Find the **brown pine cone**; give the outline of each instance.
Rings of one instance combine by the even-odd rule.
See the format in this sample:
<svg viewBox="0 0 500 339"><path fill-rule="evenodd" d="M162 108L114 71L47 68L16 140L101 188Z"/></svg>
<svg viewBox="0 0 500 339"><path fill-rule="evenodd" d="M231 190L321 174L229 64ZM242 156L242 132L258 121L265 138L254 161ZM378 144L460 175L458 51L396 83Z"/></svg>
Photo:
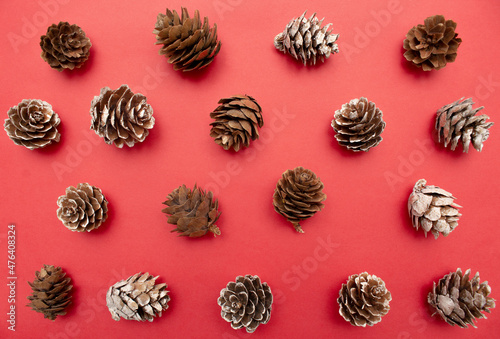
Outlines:
<svg viewBox="0 0 500 339"><path fill-rule="evenodd" d="M71 279L67 277L61 268L50 265L45 265L40 271L36 271L36 277L33 283L28 282L32 289L32 294L26 298L31 301L27 306L37 312L44 314L44 317L54 321L58 316L66 314L66 309L71 303L71 297L72 290Z"/></svg>
<svg viewBox="0 0 500 339"><path fill-rule="evenodd" d="M168 308L168 303L170 300L167 289L167 284L154 284L158 276L154 277L148 273L138 273L125 280L121 280L110 287L106 295L106 302L113 319L119 321L120 317L127 320L148 321L152 322L155 316L161 317L163 312Z"/></svg>
<svg viewBox="0 0 500 339"><path fill-rule="evenodd" d="M149 129L153 128L155 120L153 116L153 109L146 101L146 97L140 93L134 94L130 89L128 85L123 85L116 90L112 90L108 87L102 88L99 96L95 96L92 101L90 113L92 118L91 127L101 138L102 136L107 144L114 144L117 148L122 148L124 144L131 147L137 142L143 142L149 133Z"/></svg>
<svg viewBox="0 0 500 339"><path fill-rule="evenodd" d="M263 127L262 109L253 97L245 95L239 95L228 98L221 99L218 106L210 115L215 121L210 124L212 127L209 135L214 138L216 143L220 145L226 150L232 147L237 153L242 145L248 147L251 140L255 140L259 138L259 133L258 128Z"/></svg>
<svg viewBox="0 0 500 339"><path fill-rule="evenodd" d="M266 324L270 320L273 300L273 296L267 283L262 283L258 276L245 275L237 277L235 282L229 282L225 288L221 290L218 300L218 305L222 307L221 314L222 318L228 322L230 322L233 329L239 329L245 326L247 333L253 333L259 325Z"/></svg>
<svg viewBox="0 0 500 339"><path fill-rule="evenodd" d="M172 64L175 70L189 71L203 68L210 64L218 53L222 44L217 38L217 24L210 28L207 16L201 23L199 11L195 10L193 18L190 18L186 8L181 8L182 12L181 18L176 11L166 10L166 14L158 13L157 20L153 33L156 34L157 44L163 45L159 53L164 55L168 58L168 62Z"/></svg>
<svg viewBox="0 0 500 339"><path fill-rule="evenodd" d="M44 101L35 99L24 99L16 106L11 107L8 112L8 117L5 121L4 128L8 136L16 145L20 145L32 150L44 147L53 143L59 142L60 138L60 134L56 128L60 123L60 117L52 110L52 106L48 103Z"/></svg>
<svg viewBox="0 0 500 339"><path fill-rule="evenodd" d="M193 190L192 190L183 185L176 189L168 195L167 199L163 204L168 206L161 211L164 213L169 214L167 222L177 226L172 232L179 232L179 236L200 237L206 234L210 231L216 236L221 234L219 229L215 224L220 215L218 208L218 200L213 198L213 193L210 191L205 191L199 188L195 185Z"/></svg>
<svg viewBox="0 0 500 339"><path fill-rule="evenodd" d="M381 136L386 124L383 119L383 112L372 102L363 97L357 99L352 99L349 103L343 104L340 110L335 111L334 118L332 122L332 127L336 133L335 137L339 144L355 152L362 151L367 151L371 148L376 146L383 140Z"/></svg>
<svg viewBox="0 0 500 339"><path fill-rule="evenodd" d="M323 193L323 184L316 174L310 170L299 167L294 169L285 171L278 182L273 197L273 203L275 211L287 218L288 221L291 222L297 232L304 233L299 223L301 221L310 218L324 207L323 201L326 200L326 194Z"/></svg>
<svg viewBox="0 0 500 339"><path fill-rule="evenodd" d="M403 46L406 51L403 56L415 65L422 68L425 72L434 69L438 70L446 66L447 63L455 61L457 54L457 50L462 41L455 32L457 24L451 20L445 20L444 16L440 15L436 15L427 18L424 25L420 24L410 29L406 36Z"/></svg>
<svg viewBox="0 0 500 339"><path fill-rule="evenodd" d="M449 324L453 326L456 325L466 329L468 324L476 327L474 321L480 318L487 318L482 312L490 313L490 308L495 308L495 299L489 297L491 289L487 281L480 283L479 272L469 281L470 268L463 274L459 267L456 272L452 272L444 276L438 283L433 282L433 290L428 295L427 301L436 311L433 315L437 313Z"/></svg>
<svg viewBox="0 0 500 339"><path fill-rule="evenodd" d="M85 231L89 232L100 227L107 218L108 206L108 202L100 189L87 183L80 183L76 188L71 186L66 189L66 194L59 197L57 203L59 207L57 211L57 216L67 228L73 231L81 232Z"/></svg>
<svg viewBox="0 0 500 339"><path fill-rule="evenodd" d="M350 276L346 284L342 284L337 301L340 306L339 311L340 315L354 326L372 326L381 321L383 316L387 314L390 309L391 294L387 289L383 280L375 275L371 275L364 271L363 273Z"/></svg>
<svg viewBox="0 0 500 339"><path fill-rule="evenodd" d="M89 39L81 28L75 24L71 25L67 22L60 22L57 25L53 24L47 29L46 35L41 36L40 45L42 49L41 57L45 61L53 68L61 72L64 69L69 69L80 68L89 57L90 49L92 45Z"/></svg>
<svg viewBox="0 0 500 339"><path fill-rule="evenodd" d="M437 114L435 127L438 133L438 141L446 147L450 145L451 150L454 150L460 141L463 146L463 152L468 152L471 141L473 146L477 151L481 152L483 146L483 142L487 140L489 136L489 128L495 123L491 122L486 122L490 117L484 114L476 116L476 113L483 109L483 106L472 110L473 103L472 98L465 99L463 98L443 107L437 111Z"/></svg>

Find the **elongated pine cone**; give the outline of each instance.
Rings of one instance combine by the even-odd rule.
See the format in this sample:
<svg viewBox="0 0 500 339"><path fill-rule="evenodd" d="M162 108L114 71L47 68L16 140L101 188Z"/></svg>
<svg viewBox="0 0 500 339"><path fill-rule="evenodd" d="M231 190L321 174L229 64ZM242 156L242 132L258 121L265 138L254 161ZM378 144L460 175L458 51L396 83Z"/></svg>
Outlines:
<svg viewBox="0 0 500 339"><path fill-rule="evenodd" d="M304 233L299 223L301 221L310 218L324 207L323 201L326 200L326 194L323 193L323 184L321 180L315 173L308 169L302 167L298 167L292 170L288 170L282 174L282 178L278 181L273 197L273 203L275 211L285 217L294 227L297 232Z"/></svg>
<svg viewBox="0 0 500 339"><path fill-rule="evenodd" d="M33 283L28 282L32 289L32 294L26 298L31 301L27 306L31 307L34 311L44 314L44 317L54 321L58 316L66 314L66 309L71 303L72 286L71 280L61 268L50 265L44 265L40 271L36 271L36 277Z"/></svg>
<svg viewBox="0 0 500 339"><path fill-rule="evenodd" d="M40 45L42 49L41 57L45 61L53 68L61 72L64 69L70 69L79 68L88 60L90 53L90 49L92 45L89 39L81 28L75 24L71 25L67 22L60 22L57 25L53 24L47 29L46 35L41 36Z"/></svg>
<svg viewBox="0 0 500 339"><path fill-rule="evenodd" d="M381 321L383 316L387 314L390 309L391 294L387 289L383 280L375 275L371 275L364 271L363 273L350 276L346 284L342 284L337 301L340 306L339 312L342 317L353 325L362 327L371 326Z"/></svg>
<svg viewBox="0 0 500 339"><path fill-rule="evenodd" d="M116 90L112 90L108 87L102 88L99 96L95 96L92 101L90 113L92 118L91 123L91 129L95 131L97 135L104 138L106 144L114 144L117 148L122 148L124 144L131 147L138 142L143 142L149 133L149 129L153 128L155 121L152 107L148 104L145 96L139 93L135 94L132 92L128 85L123 85Z"/></svg>
<svg viewBox="0 0 500 339"><path fill-rule="evenodd" d="M355 152L362 151L367 151L373 147L377 146L383 139L381 136L386 124L383 119L383 113L373 102L369 101L364 97L357 99L352 99L349 103L343 104L341 109L335 111L334 118L331 125L336 133L335 137L339 144Z"/></svg>
<svg viewBox="0 0 500 339"><path fill-rule="evenodd" d="M270 320L273 300L273 296L270 288L266 282L262 283L258 276L245 275L237 277L235 282L229 282L225 288L221 290L218 300L218 305L222 307L221 314L222 318L228 322L230 322L233 329L239 329L245 327L248 333L253 333L259 325L266 324Z"/></svg>
<svg viewBox="0 0 500 339"><path fill-rule="evenodd" d="M56 128L60 123L60 117L52 110L52 106L48 103L44 101L36 99L24 99L16 106L11 107L8 112L8 117L5 121L4 128L8 136L16 145L20 145L32 150L44 147L53 143L59 142L60 138L60 134Z"/></svg>
<svg viewBox="0 0 500 339"><path fill-rule="evenodd" d="M167 222L177 226L170 232L179 232L179 236L200 237L210 232L216 236L221 234L219 229L215 224L220 215L218 208L218 200L213 198L213 193L210 191L205 191L199 188L195 185L193 190L192 190L183 185L176 189L168 195L167 199L163 204L168 206L161 211L164 213L169 214Z"/></svg>
<svg viewBox="0 0 500 339"><path fill-rule="evenodd" d="M446 236L458 226L458 221L461 215L458 209L462 207L454 202L455 197L450 193L436 186L430 185L426 185L426 179L419 179L415 185L408 201L408 211L412 221L413 227L417 230L421 227L427 237L427 232L431 232L437 240L440 234Z"/></svg>
<svg viewBox="0 0 500 339"><path fill-rule="evenodd" d="M216 23L211 29L207 16L201 23L199 11L195 10L193 18L190 18L186 8L181 8L182 12L181 16L175 11L166 10L166 14L158 13L157 20L153 33L156 34L156 44L163 45L158 54L163 54L173 66L175 70L189 71L203 68L210 64L219 52L222 43L217 38L217 27Z"/></svg>
<svg viewBox="0 0 500 339"><path fill-rule="evenodd" d="M434 282L432 291L428 295L427 301L436 311L433 315L437 313L449 324L453 326L456 325L465 329L469 324L476 328L474 321L481 318L486 318L483 312L491 313L490 308L495 308L495 299L489 297L491 289L487 281L480 283L479 271L470 281L469 277L471 270L469 269L463 274L459 267L456 272L452 272L444 276L438 283Z"/></svg>
<svg viewBox="0 0 500 339"><path fill-rule="evenodd" d="M420 24L410 29L406 36L403 46L406 51L403 56L415 65L422 68L425 72L434 69L438 70L446 66L447 63L455 61L458 48L462 41L455 32L457 24L451 20L445 20L444 16L440 15L435 15L425 19L424 25Z"/></svg>
<svg viewBox="0 0 500 339"><path fill-rule="evenodd" d="M121 280L110 287L106 295L106 303L113 319L119 321L121 317L127 320L148 321L152 322L156 316L161 317L163 312L168 308L168 303L170 299L167 288L167 283L155 284L156 280L159 276L154 277L148 273L138 273L125 280Z"/></svg>
<svg viewBox="0 0 500 339"><path fill-rule="evenodd" d="M491 122L486 122L490 117L484 114L480 115L475 114L483 109L483 106L473 109L472 106L474 103L471 98L465 99L463 98L443 107L437 111L435 128L438 133L438 141L446 147L449 145L451 150L455 149L460 141L463 146L463 152L468 152L471 142L473 146L477 151L481 152L484 142L489 138L489 128L495 123Z"/></svg>
<svg viewBox="0 0 500 339"><path fill-rule="evenodd" d="M79 183L76 188L71 186L66 189L66 194L58 198L57 203L58 205L57 216L67 228L73 231L81 232L85 231L89 232L100 227L107 218L108 206L108 202L100 189L87 183Z"/></svg>
<svg viewBox="0 0 500 339"><path fill-rule="evenodd" d="M329 28L332 24L321 27L324 19L320 20L317 18L315 12L309 19L305 19L306 11L299 18L295 18L290 21L283 32L278 34L274 40L274 45L278 50L290 55L301 62L305 65L310 64L315 65L317 60L325 61L330 55L339 52L338 46L336 42L340 34L333 34Z"/></svg>
<svg viewBox="0 0 500 339"><path fill-rule="evenodd" d="M262 109L253 97L245 95L239 95L228 98L221 99L218 106L210 115L215 121L210 124L212 127L209 135L214 138L216 143L220 145L226 150L233 148L237 153L242 145L248 147L251 140L255 140L259 138L259 133L258 129L263 126Z"/></svg>

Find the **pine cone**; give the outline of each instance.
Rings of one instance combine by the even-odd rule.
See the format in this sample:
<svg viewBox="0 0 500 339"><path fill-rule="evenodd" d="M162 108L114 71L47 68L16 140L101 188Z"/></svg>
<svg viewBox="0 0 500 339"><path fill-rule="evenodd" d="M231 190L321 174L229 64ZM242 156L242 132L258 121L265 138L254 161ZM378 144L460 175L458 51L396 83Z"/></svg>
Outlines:
<svg viewBox="0 0 500 339"><path fill-rule="evenodd" d="M462 41L455 32L457 24L451 20L445 20L444 16L440 15L435 15L425 19L425 25L420 24L410 29L406 36L403 46L406 51L403 56L415 65L422 68L425 72L434 69L438 70L446 66L447 63L455 61L457 54L457 50Z"/></svg>
<svg viewBox="0 0 500 339"><path fill-rule="evenodd" d="M44 314L44 317L54 321L58 316L66 314L66 309L71 303L71 296L72 290L71 279L66 276L61 267L55 267L51 265L45 265L40 271L36 271L36 277L33 283L28 282L32 289L32 295L26 298L31 301L27 306L37 312Z"/></svg>
<svg viewBox="0 0 500 339"><path fill-rule="evenodd" d="M273 300L273 296L267 283L262 283L258 276L245 275L236 277L236 282L229 282L225 288L221 290L218 300L218 305L222 307L221 314L222 318L228 322L231 322L232 329L239 329L245 326L247 333L253 333L260 324L266 324L270 320Z"/></svg>
<svg viewBox="0 0 500 339"><path fill-rule="evenodd" d="M219 105L210 115L215 121L210 124L212 126L210 136L214 138L216 143L220 145L226 150L232 147L236 152L239 151L241 145L248 147L251 140L255 140L259 138L258 128L263 127L262 109L253 97L245 95L239 95L219 100Z"/></svg>
<svg viewBox="0 0 500 339"><path fill-rule="evenodd" d="M119 321L120 317L127 320L148 321L152 322L155 316L161 317L163 312L168 308L168 304L170 297L167 290L167 284L154 284L158 276L154 277L148 273L138 273L125 280L121 280L110 287L106 295L106 300L107 306L114 320Z"/></svg>
<svg viewBox="0 0 500 339"><path fill-rule="evenodd" d="M383 119L383 112L372 102L363 97L357 99L352 99L349 103L343 104L340 110L335 111L334 118L332 122L332 127L336 133L335 137L339 144L355 152L362 151L367 151L371 148L376 146L383 140L381 136L386 124Z"/></svg>
<svg viewBox="0 0 500 339"><path fill-rule="evenodd" d="M79 26L75 25L71 25L67 22L59 22L58 25L52 24L47 30L46 35L41 36L40 45L42 49L41 57L45 61L53 68L61 72L64 69L69 69L80 68L89 57L91 45L90 40Z"/></svg>
<svg viewBox="0 0 500 339"><path fill-rule="evenodd" d="M166 10L166 15L161 13L157 15L157 20L153 33L156 34L157 44L163 45L159 53L164 55L168 58L168 62L172 64L175 70L189 71L203 68L210 64L219 52L222 43L217 38L217 24L210 28L208 18L204 18L203 24L201 23L199 11L195 10L193 18L190 18L186 8L181 8L182 12L181 18L176 11Z"/></svg>
<svg viewBox="0 0 500 339"><path fill-rule="evenodd" d="M292 223L296 231L300 233L304 233L299 223L301 221L310 218L324 207L323 201L326 200L326 194L323 193L323 184L316 174L310 170L298 167L294 169L285 171L278 182L273 197L273 203L275 211L287 218L288 221Z"/></svg>
<svg viewBox="0 0 500 339"><path fill-rule="evenodd" d="M59 197L57 203L59 207L57 211L57 216L67 228L73 231L81 232L85 231L89 232L100 227L107 218L108 206L108 202L100 189L87 183L80 183L76 188L71 186L66 189L66 194Z"/></svg>
<svg viewBox="0 0 500 339"><path fill-rule="evenodd" d="M161 211L169 215L167 222L177 226L172 232L176 231L182 236L197 237L201 237L210 231L215 235L220 235L220 230L215 224L220 215L218 208L218 200L213 198L213 193L210 191L205 191L199 188L195 185L193 190L192 190L183 185L176 189L168 195L167 199L163 204L168 206Z"/></svg>
<svg viewBox="0 0 500 339"><path fill-rule="evenodd" d="M469 281L470 268L463 274L459 267L456 272L451 272L440 279L437 285L433 282L433 290L428 295L427 301L436 311L433 315L437 313L449 324L453 326L456 325L466 329L468 324L476 327L474 321L480 318L487 318L482 312L490 313L489 309L495 307L495 299L489 297L491 289L487 281L480 283L479 272Z"/></svg>
<svg viewBox="0 0 500 339"><path fill-rule="evenodd" d="M134 94L130 89L128 85L123 85L116 90L112 90L108 87L102 88L99 96L95 96L92 101L90 113L92 117L91 128L101 137L103 137L106 143L110 144L114 143L118 148L122 148L124 144L131 147L137 142L143 142L149 133L149 129L153 128L155 120L153 116L153 109L146 101L146 97L140 93Z"/></svg>
<svg viewBox="0 0 500 339"><path fill-rule="evenodd" d="M449 143L453 151L461 140L464 152L468 152L471 141L473 146L477 151L481 152L483 146L483 142L487 140L489 136L489 128L495 123L491 122L485 123L489 116L484 114L476 116L477 112L484 108L483 106L472 110L473 103L472 98L464 100L463 96L461 99L443 107L437 111L437 114L435 127L438 133L438 141L443 143L446 148Z"/></svg>
<svg viewBox="0 0 500 339"><path fill-rule="evenodd" d="M408 201L408 211L412 221L413 227L417 230L421 227L427 237L427 232L431 232L437 240L439 234L446 236L458 226L458 221L461 215L457 209L462 207L454 202L455 197L450 193L436 186L430 185L426 185L426 179L419 179L415 185Z"/></svg>
<svg viewBox="0 0 500 339"><path fill-rule="evenodd" d="M339 312L342 317L353 325L365 327L366 325L371 326L381 321L383 316L387 314L390 308L389 304L392 298L390 293L386 288L384 281L378 277L365 272L350 276L346 284L342 284L342 287L339 293L338 304L340 305Z"/></svg>
<svg viewBox="0 0 500 339"><path fill-rule="evenodd" d="M339 36L338 34L333 34L329 28L332 24L321 27L324 19L320 20L316 17L316 12L308 19L305 18L306 10L299 18L295 18L290 21L283 32L278 34L274 40L274 46L279 50L294 57L296 60L300 60L305 65L310 64L315 65L317 58L323 62L327 58L329 58L330 54L339 52L338 45L335 43Z"/></svg>
<svg viewBox="0 0 500 339"><path fill-rule="evenodd" d="M35 99L24 99L16 106L11 107L8 112L8 119L5 119L4 128L8 136L16 145L20 145L32 150L44 147L53 143L59 142L60 138L60 134L56 128L60 123L60 118L52 109L51 105L44 101Z"/></svg>

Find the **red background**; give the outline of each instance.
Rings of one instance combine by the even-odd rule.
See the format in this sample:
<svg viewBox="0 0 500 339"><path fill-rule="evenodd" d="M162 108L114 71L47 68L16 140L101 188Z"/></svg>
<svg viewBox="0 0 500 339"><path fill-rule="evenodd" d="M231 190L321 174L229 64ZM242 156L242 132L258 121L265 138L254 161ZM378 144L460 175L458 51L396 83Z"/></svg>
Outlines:
<svg viewBox="0 0 500 339"><path fill-rule="evenodd" d="M433 282L459 267L480 272L482 280L489 280L495 299L500 297L499 194L498 125L494 126L481 154L472 149L469 154L448 151L431 140L436 109L463 97L472 97L497 124L500 86L498 1L410 1L247 1L241 0L181 1L110 1L43 0L0 2L0 26L2 30L0 111L7 117L7 110L25 98L39 98L51 103L61 119L61 143L35 152L13 144L4 132L0 137L2 160L0 184L4 198L0 208L1 256L7 257L7 224L15 223L17 231L16 333L7 330L7 259L2 259L0 297L2 318L0 336L63 338L106 338L160 336L176 338L245 338L244 330L234 331L220 316L219 291L238 275L256 274L269 284L276 298L269 324L260 326L253 336L262 338L347 337L419 338L424 337L491 337L500 330L500 310L477 322L478 329L458 329L432 317L425 300ZM166 8L196 10L217 24L223 49L206 70L190 74L176 73L159 52L152 33L157 15ZM90 102L104 85L115 89L125 83L146 95L154 110L156 124L144 143L118 150L90 131ZM140 271L161 275L158 281L168 283L172 299L168 310L151 324L111 319L103 296L110 285ZM191 239L176 237L161 210L167 194L182 184L191 186L195 183L212 190L220 200L222 236ZM294 17L306 10L315 11L339 33L339 53L318 66L306 68L274 49L273 38ZM421 72L403 59L402 42L408 30L436 13L458 22L457 32L463 40L456 61L440 71ZM210 114L220 98L244 93L254 96L263 107L264 124L260 139L238 153L224 151L209 135ZM297 234L286 220L274 211L271 200L275 184L285 170L299 166L311 169L323 180L327 197L324 210L302 224L306 234ZM435 240L413 230L405 205L414 183L421 178L452 192L463 207L459 227L448 237ZM338 315L337 293L349 275L365 271L383 278L393 297L390 312L373 328L355 328ZM353 154L337 145L330 123L335 110L350 99L365 96L381 108L387 125L381 144L367 153ZM99 230L89 233L72 233L56 218L56 200L68 187L86 181L101 188L109 201L110 218ZM58 73L40 58L39 38L50 24L65 20L80 25L92 41L91 57L81 70ZM74 303L67 314L52 322L25 306L30 289L27 283L45 263L63 267L74 282ZM330 241L329 252L317 248Z"/></svg>

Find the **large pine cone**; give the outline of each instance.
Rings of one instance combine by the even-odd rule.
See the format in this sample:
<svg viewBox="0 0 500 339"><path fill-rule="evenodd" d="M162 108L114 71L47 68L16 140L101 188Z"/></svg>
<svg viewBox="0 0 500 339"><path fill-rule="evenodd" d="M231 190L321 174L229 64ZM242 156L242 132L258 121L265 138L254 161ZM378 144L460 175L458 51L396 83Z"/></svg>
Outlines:
<svg viewBox="0 0 500 339"><path fill-rule="evenodd" d="M426 179L419 179L415 185L408 201L408 211L412 221L413 227L417 230L421 227L427 237L427 232L431 232L437 240L439 234L446 236L458 226L458 221L461 215L457 209L462 207L454 202L455 197L450 193L436 186L430 185L426 185Z"/></svg>
<svg viewBox="0 0 500 339"><path fill-rule="evenodd" d="M323 184L313 171L300 167L294 169L285 171L278 182L273 197L273 203L275 211L287 218L288 221L291 222L297 232L304 233L299 223L301 221L310 218L324 207L323 201L326 200L326 194L323 193Z"/></svg>
<svg viewBox="0 0 500 339"><path fill-rule="evenodd" d="M107 218L108 206L108 202L100 189L87 183L80 183L76 188L71 186L66 189L66 194L59 197L57 203L59 207L57 211L57 216L68 229L80 232L87 231L89 232L100 227Z"/></svg>
<svg viewBox="0 0 500 339"><path fill-rule="evenodd" d="M41 57L53 68L61 72L64 69L69 69L80 68L89 57L91 45L90 40L79 26L75 25L71 25L67 22L59 22L58 25L52 24L47 30L46 35L41 36L40 45L42 49Z"/></svg>
<svg viewBox="0 0 500 339"><path fill-rule="evenodd" d="M53 143L59 142L60 138L60 134L56 128L60 123L60 118L52 109L51 105L44 101L35 99L25 99L16 106L11 107L8 112L8 119L5 119L4 128L8 136L15 144L23 146L31 150L44 147Z"/></svg>
<svg viewBox="0 0 500 339"><path fill-rule="evenodd" d="M283 32L278 34L274 40L274 46L279 50L294 57L297 60L301 61L304 65L311 64L316 64L317 59L323 61L333 53L339 53L338 45L335 43L339 36L338 34L333 34L329 28L332 24L321 27L324 19L320 20L316 17L316 12L308 19L305 18L306 10L299 18L295 18L290 21Z"/></svg>
<svg viewBox="0 0 500 339"><path fill-rule="evenodd" d="M462 41L455 32L457 24L451 20L445 20L444 16L440 15L435 15L425 19L425 25L420 24L410 29L406 36L403 46L406 51L404 55L407 60L426 71L434 69L438 70L446 66L447 62L454 62L457 55L457 49Z"/></svg>
<svg viewBox="0 0 500 339"><path fill-rule="evenodd" d="M182 8L182 14L181 18L176 11L166 10L166 14L158 13L157 20L153 33L156 34L157 44L163 45L158 54L163 54L168 58L168 62L172 64L175 70L189 71L203 68L210 64L218 53L222 44L217 38L217 24L210 28L207 16L201 23L199 11L195 10L193 18L190 18L186 8Z"/></svg>
<svg viewBox="0 0 500 339"><path fill-rule="evenodd" d="M66 309L71 303L71 296L72 290L71 279L66 276L61 267L55 267L51 265L45 265L40 271L36 271L36 277L33 283L28 282L32 289L32 295L26 298L31 301L27 306L31 307L34 311L44 314L44 317L54 321L58 316L66 314Z"/></svg>
<svg viewBox="0 0 500 339"><path fill-rule="evenodd" d="M452 326L456 325L466 329L468 324L475 326L474 321L480 318L487 318L482 312L490 313L489 309L495 307L495 299L489 297L491 289L487 281L480 283L479 272L469 281L470 268L463 274L459 267L456 272L452 272L444 276L438 283L433 282L433 290L428 295L428 302L445 321Z"/></svg>
<svg viewBox="0 0 500 339"><path fill-rule="evenodd" d="M167 289L167 284L154 284L158 276L154 277L148 273L138 273L125 280L121 280L110 287L106 295L106 302L113 319L119 321L120 317L127 320L148 321L152 322L155 316L161 317L163 312L168 308L168 303L170 300Z"/></svg>
<svg viewBox="0 0 500 339"><path fill-rule="evenodd" d="M209 135L214 138L216 143L220 145L226 150L232 147L235 151L239 151L241 145L248 147L251 140L256 140L259 136L258 128L263 126L262 110L256 100L250 96L244 95L240 95L219 100L219 105L210 115L215 121L210 124L212 127Z"/></svg>
<svg viewBox="0 0 500 339"><path fill-rule="evenodd" d="M222 307L221 314L222 318L231 323L232 329L239 329L245 326L247 333L253 333L260 324L266 324L270 320L273 300L273 296L267 283L262 283L258 276L245 275L237 277L235 282L229 282L225 288L221 290L217 303Z"/></svg>
<svg viewBox="0 0 500 339"><path fill-rule="evenodd" d="M487 140L489 136L489 128L495 123L486 121L490 117L484 114L476 116L477 112L484 108L483 106L472 110L473 103L472 98L465 99L463 98L443 107L437 111L437 114L435 127L438 133L438 141L444 144L446 148L449 144L452 151L454 150L460 141L463 146L463 151L467 153L471 142L474 148L480 152L483 146L483 142Z"/></svg>
<svg viewBox="0 0 500 339"><path fill-rule="evenodd" d="M367 151L371 148L377 146L383 140L381 136L386 124L383 119L383 113L373 102L369 101L364 97L357 99L352 99L349 103L343 104L340 110L335 111L334 118L332 122L332 127L336 133L335 137L339 144L355 152L362 151Z"/></svg>
<svg viewBox="0 0 500 339"><path fill-rule="evenodd" d="M167 222L177 226L172 232L178 232L180 236L201 237L210 231L215 235L220 235L220 230L215 224L220 215L218 208L218 200L213 198L213 193L210 191L205 191L199 188L195 185L193 190L192 190L183 185L176 189L168 195L167 199L163 204L169 206L162 210L165 214L169 214Z"/></svg>
<svg viewBox="0 0 500 339"><path fill-rule="evenodd" d="M364 271L363 273L350 276L346 284L342 284L337 301L340 306L339 311L340 315L354 326L372 326L381 321L383 316L387 314L390 308L389 304L392 298L390 293L387 289L383 280L375 275L371 275Z"/></svg>
<svg viewBox="0 0 500 339"><path fill-rule="evenodd" d="M128 85L123 85L116 90L112 90L108 87L102 88L99 96L95 96L92 101L90 113L92 117L91 127L99 136L103 137L107 144L113 144L119 148L122 148L124 144L131 147L137 142L143 142L149 133L149 129L153 128L155 120L153 116L153 109L146 101L146 97L140 93L134 94L131 90Z"/></svg>

